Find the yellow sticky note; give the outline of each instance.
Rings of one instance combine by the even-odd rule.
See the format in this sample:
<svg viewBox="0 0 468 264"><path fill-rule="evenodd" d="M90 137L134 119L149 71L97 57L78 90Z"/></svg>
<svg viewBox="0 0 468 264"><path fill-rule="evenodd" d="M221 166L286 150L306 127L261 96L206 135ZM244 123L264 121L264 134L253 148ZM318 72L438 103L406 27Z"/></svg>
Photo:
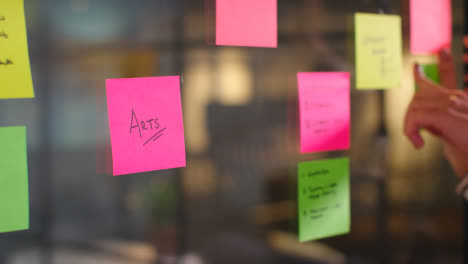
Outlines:
<svg viewBox="0 0 468 264"><path fill-rule="evenodd" d="M24 11L24 0L6 0L0 1L0 83L0 99L21 98L30 98L34 97L34 93L32 81L28 50L26 26Z"/></svg>
<svg viewBox="0 0 468 264"><path fill-rule="evenodd" d="M399 87L401 83L402 67L402 36L401 17L397 15L369 14L360 13L355 13L355 42L356 56L356 85L357 89L383 89Z"/></svg>

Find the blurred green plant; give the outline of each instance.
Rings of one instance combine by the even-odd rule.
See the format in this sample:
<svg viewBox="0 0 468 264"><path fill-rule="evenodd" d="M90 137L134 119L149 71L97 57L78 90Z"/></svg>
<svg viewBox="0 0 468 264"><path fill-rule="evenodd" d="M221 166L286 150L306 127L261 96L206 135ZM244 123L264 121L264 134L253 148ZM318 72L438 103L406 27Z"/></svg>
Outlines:
<svg viewBox="0 0 468 264"><path fill-rule="evenodd" d="M165 226L170 225L175 222L175 217L177 200L176 191L176 185L173 181L169 180L162 180L150 185L144 194L144 207L146 212L148 212L152 223L158 225Z"/></svg>

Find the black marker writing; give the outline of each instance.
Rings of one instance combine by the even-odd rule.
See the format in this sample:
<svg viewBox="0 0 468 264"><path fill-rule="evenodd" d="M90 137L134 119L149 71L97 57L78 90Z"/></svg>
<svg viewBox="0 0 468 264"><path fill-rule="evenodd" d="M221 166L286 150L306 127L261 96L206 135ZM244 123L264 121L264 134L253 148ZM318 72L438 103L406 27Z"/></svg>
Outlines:
<svg viewBox="0 0 468 264"><path fill-rule="evenodd" d="M141 130L139 125L138 120L134 111L132 107L131 125L130 123L130 134L132 133L132 129L137 127L139 131L140 138L142 137ZM134 127L133 122L133 121L135 117L136 124Z"/></svg>
<svg viewBox="0 0 468 264"><path fill-rule="evenodd" d="M310 209L310 213L312 214L321 213L327 210L328 210L328 206L324 206L326 207L323 207L315 209Z"/></svg>
<svg viewBox="0 0 468 264"><path fill-rule="evenodd" d="M163 136L163 132L167 129L165 128L163 128L146 141L143 145L144 146L152 140L153 141L155 141L162 136Z"/></svg>
<svg viewBox="0 0 468 264"><path fill-rule="evenodd" d="M0 65L13 65L14 64L12 60L8 59L4 62L5 61L0 61Z"/></svg>
<svg viewBox="0 0 468 264"><path fill-rule="evenodd" d="M328 132L328 130L326 129L318 129L313 132L316 134L322 134Z"/></svg>
<svg viewBox="0 0 468 264"><path fill-rule="evenodd" d="M364 45L372 44L374 45L380 43L380 44L384 43L385 39L384 37L366 37L364 40Z"/></svg>
<svg viewBox="0 0 468 264"><path fill-rule="evenodd" d="M334 106L330 103L317 103L313 102L305 101L305 111L310 111L312 109L319 109L330 108Z"/></svg>
<svg viewBox="0 0 468 264"><path fill-rule="evenodd" d="M321 175L325 175L330 173L330 171L326 169L321 169L323 170L312 171L308 171L307 176L309 177Z"/></svg>
<svg viewBox="0 0 468 264"><path fill-rule="evenodd" d="M320 194L317 194L313 195L309 195L309 199L316 199L320 198Z"/></svg>
<svg viewBox="0 0 468 264"><path fill-rule="evenodd" d="M371 53L371 55L377 57L380 61L380 65L376 65L380 67L379 72L381 77L384 78L388 77L389 74L394 71L394 64L391 57L388 57L388 55L389 51L385 45L385 41L386 41L385 37L380 37L370 36L372 37L367 37L363 40L364 45L370 45Z"/></svg>
<svg viewBox="0 0 468 264"><path fill-rule="evenodd" d="M374 49L372 52L373 55L385 55L386 53L386 49L382 48L380 49Z"/></svg>
<svg viewBox="0 0 468 264"><path fill-rule="evenodd" d="M147 129L146 129L146 125L144 124L147 124L143 121L141 121L141 124L142 130L146 131L144 130L149 130Z"/></svg>
<svg viewBox="0 0 468 264"><path fill-rule="evenodd" d="M333 194L336 194L336 191L332 190L330 191L324 191L323 194L325 196Z"/></svg>
<svg viewBox="0 0 468 264"><path fill-rule="evenodd" d="M155 119L151 119L147 121L146 121L150 126L151 129L153 129L152 125L152 121Z"/></svg>
<svg viewBox="0 0 468 264"><path fill-rule="evenodd" d="M130 134L132 134L133 129L139 128L138 129L138 130L140 138L143 138L143 135L145 131L149 131L160 128L159 119L155 118L139 121L135 112L133 108L132 109L131 119L130 126ZM155 141L161 137L166 129L167 128L164 128L158 131L151 137L143 143L143 147L144 146L151 141Z"/></svg>
<svg viewBox="0 0 468 264"><path fill-rule="evenodd" d="M314 192L317 191L324 189L321 187L315 187L313 188L309 186L310 187L308 187L310 192Z"/></svg>

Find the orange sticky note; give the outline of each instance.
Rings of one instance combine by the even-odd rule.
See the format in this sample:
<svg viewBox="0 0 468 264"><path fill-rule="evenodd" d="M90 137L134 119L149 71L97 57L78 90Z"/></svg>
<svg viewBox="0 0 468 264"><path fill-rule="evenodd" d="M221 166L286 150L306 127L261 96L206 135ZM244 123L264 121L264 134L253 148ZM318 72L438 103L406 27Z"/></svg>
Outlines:
<svg viewBox="0 0 468 264"><path fill-rule="evenodd" d="M186 167L184 133L180 89L180 80L179 76L166 77L135 78L123 79L109 79L106 83L106 88L113 163L113 176L119 175L182 167Z"/></svg>
<svg viewBox="0 0 468 264"><path fill-rule="evenodd" d="M216 0L216 45L243 46L277 48L277 0Z"/></svg>
<svg viewBox="0 0 468 264"><path fill-rule="evenodd" d="M451 0L410 0L410 49L412 54L431 54L436 53L441 49L445 47L450 47L452 38L452 17Z"/></svg>

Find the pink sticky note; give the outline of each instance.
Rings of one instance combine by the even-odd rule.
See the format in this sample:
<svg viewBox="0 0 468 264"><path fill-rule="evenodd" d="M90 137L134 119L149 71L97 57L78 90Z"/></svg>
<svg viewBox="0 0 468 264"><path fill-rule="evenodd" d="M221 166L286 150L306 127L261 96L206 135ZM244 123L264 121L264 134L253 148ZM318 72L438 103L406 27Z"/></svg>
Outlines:
<svg viewBox="0 0 468 264"><path fill-rule="evenodd" d="M261 47L277 47L277 0L216 0L216 45L242 46Z"/></svg>
<svg viewBox="0 0 468 264"><path fill-rule="evenodd" d="M410 0L410 49L413 54L430 54L438 52L441 49L445 47L450 47L452 38L452 19L451 0Z"/></svg>
<svg viewBox="0 0 468 264"><path fill-rule="evenodd" d="M134 78L124 79L107 79L106 88L113 163L113 176L119 175L181 167L186 167L184 135L180 90L180 79L178 75L169 77Z"/></svg>
<svg viewBox="0 0 468 264"><path fill-rule="evenodd" d="M346 72L316 72L312 73L298 73L299 109L300 107L300 149L301 153L305 153L340 150L348 149L350 145L350 74Z"/></svg>

